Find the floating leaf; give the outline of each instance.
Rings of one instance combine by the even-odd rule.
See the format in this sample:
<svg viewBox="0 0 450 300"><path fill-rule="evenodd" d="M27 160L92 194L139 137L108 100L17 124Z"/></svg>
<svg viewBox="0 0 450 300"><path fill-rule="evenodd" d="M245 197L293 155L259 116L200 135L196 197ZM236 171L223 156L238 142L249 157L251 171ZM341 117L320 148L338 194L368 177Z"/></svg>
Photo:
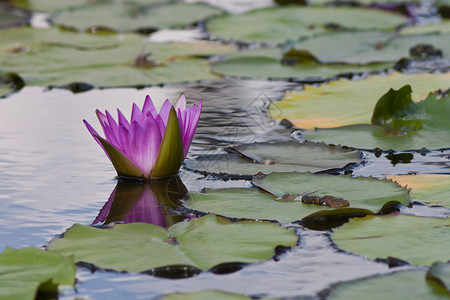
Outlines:
<svg viewBox="0 0 450 300"><path fill-rule="evenodd" d="M219 291L200 291L202 292L184 293L172 294L168 295L161 299L162 300L207 300L211 299L224 300L240 300L251 299L251 298L247 296L227 293Z"/></svg>
<svg viewBox="0 0 450 300"><path fill-rule="evenodd" d="M391 90L381 98L377 104L371 121L376 125L381 125L382 127L376 126L358 125L327 129L318 129L314 131L307 131L302 133L303 138L315 141L320 141L333 144L340 144L361 149L370 149L379 148L384 149L407 150L426 148L433 149L446 148L450 146L449 140L448 142L450 125L448 121L448 116L450 113L450 97L439 98L435 95L431 94L425 99L419 102L413 103L410 97L410 88L407 86L396 92Z"/></svg>
<svg viewBox="0 0 450 300"><path fill-rule="evenodd" d="M217 18L212 19L207 22L207 29L212 35L227 39L246 41L255 41L279 43L289 40L296 40L302 37L306 37L336 29L357 29L361 30L376 29L392 29L406 22L405 18L401 16L377 10L369 10L361 8L337 7L300 7L290 6L288 7L272 7L255 10L239 15L228 14Z"/></svg>
<svg viewBox="0 0 450 300"><path fill-rule="evenodd" d="M412 100L417 101L426 98L429 92L440 89L445 90L449 89L450 73L440 74L413 74L409 75L395 73L385 76L371 76L362 80L352 80L342 79L318 86L305 86L304 90L287 93L281 101L272 103L269 112L270 116L276 120L287 119L299 128L305 129L337 127L354 124L370 124L371 117L376 103L385 92L391 88L398 89L408 83L412 88Z"/></svg>
<svg viewBox="0 0 450 300"><path fill-rule="evenodd" d="M309 143L301 143L290 141L292 142L262 143L245 144L229 148L230 153L226 154L210 155L203 155L185 162L185 166L189 169L201 172L220 174L223 173L241 175L254 175L260 172L267 174L273 172L290 172L294 171L301 172L315 172L328 169L342 168L349 164L356 164L361 162L360 152L339 147L330 147L323 144Z"/></svg>
<svg viewBox="0 0 450 300"><path fill-rule="evenodd" d="M31 29L27 30L11 29L0 32L0 60L2 67L22 76L28 85L53 85L60 86L75 82L89 83L97 87L112 86L131 86L173 82L180 82L212 78L216 76L210 73L207 57L222 52L232 51L232 46L217 45L204 43L200 44L170 43L165 44L148 42L143 37L134 34L118 35L93 35L58 31L54 29L44 30ZM135 64L136 59L141 57L149 64ZM21 43L16 42L21 39ZM151 62L155 63L152 67Z"/></svg>
<svg viewBox="0 0 450 300"><path fill-rule="evenodd" d="M445 263L441 262L435 262L429 269L427 273L426 278L433 281L437 283L441 286L447 291L449 296L450 296L450 262Z"/></svg>
<svg viewBox="0 0 450 300"><path fill-rule="evenodd" d="M450 175L423 174L416 175L387 176L388 178L408 188L412 188L410 195L411 201L417 201L429 205L442 205L450 208L450 191L448 187L450 186Z"/></svg>
<svg viewBox="0 0 450 300"><path fill-rule="evenodd" d="M56 1L48 0L7 0L16 6L25 9L34 11L49 12L54 12L62 10L68 10L87 5L93 2L97 2L98 1L84 0L60 0ZM162 0L117 0L113 1L107 0L103 0L99 2L108 3L114 2L117 3L130 3L144 5L169 3L174 1Z"/></svg>
<svg viewBox="0 0 450 300"><path fill-rule="evenodd" d="M371 178L351 178L350 176L314 175L310 173L293 173L273 173L267 176L256 176L253 180L253 184L273 194L273 195L253 189L239 188L220 189L216 190L206 189L201 193L190 193L188 200L184 202L184 206L197 211L214 213L235 218L240 218L276 220L282 223L287 223L299 220L309 215L320 211L334 209L326 205L308 204L303 202L302 198L306 195L323 197L327 195L341 198L349 202L349 207L369 210L374 213L378 212L385 203L391 201L397 201L405 205L409 204L407 190L390 181ZM343 214L349 214L344 209Z"/></svg>
<svg viewBox="0 0 450 300"><path fill-rule="evenodd" d="M443 20L442 22L438 23L427 23L422 25L414 26L410 26L403 28L400 32L401 35L413 35L431 33L439 33L443 34L450 33L450 21L448 20Z"/></svg>
<svg viewBox="0 0 450 300"><path fill-rule="evenodd" d="M375 106L371 121L373 125L377 125L382 127L389 132L397 132L401 134L405 132L416 131L422 129L423 125L421 120L414 119L411 115L416 114L419 109L417 105L411 100L411 85L406 85L398 90L393 90L392 88L380 98Z"/></svg>
<svg viewBox="0 0 450 300"><path fill-rule="evenodd" d="M350 207L366 209L376 212L386 203L390 201L395 201L405 205L409 205L409 198L406 189L389 180L371 178L369 177L359 177L353 178L347 175L339 175L335 176L327 175L314 175L307 173L294 173L273 173L266 176L255 176L252 181L254 185L278 197L282 197L286 194L308 194L322 197L326 195L330 195L342 198L350 202Z"/></svg>
<svg viewBox="0 0 450 300"><path fill-rule="evenodd" d="M399 36L393 33L374 31L361 32L355 31L349 32L340 32L317 36L297 42L291 46L289 51L285 54L283 59L285 63L291 64L296 63L298 59L295 54L297 51L306 51L314 55L318 62L325 63L344 63L360 65L369 63L390 62L394 63L402 58L407 58L411 56L411 49L418 45L431 45L435 48L441 50L442 54L446 55L450 55L450 48L447 42L449 35L435 34L412 36Z"/></svg>
<svg viewBox="0 0 450 300"><path fill-rule="evenodd" d="M0 255L0 298L5 299L34 299L39 291L41 293L58 293L58 285L74 285L76 268L71 258L65 258L57 254L37 249L32 247L23 249L14 249L7 247Z"/></svg>
<svg viewBox="0 0 450 300"><path fill-rule="evenodd" d="M365 279L362 279L349 282L340 283L329 291L326 292L328 295L327 299L333 300L342 299L380 299L380 292L381 290L384 298L393 299L418 299L441 300L448 299L448 296L444 290L438 286L425 280L425 271L421 270L404 271L386 275L381 275Z"/></svg>
<svg viewBox="0 0 450 300"><path fill-rule="evenodd" d="M348 223L337 229L332 233L332 239L340 249L357 254L365 256L371 259L380 258L385 258L389 256L399 258L415 265L429 265L437 260L441 260L445 261L450 259L450 253L448 250L450 246L450 241L448 237L450 233L450 219L425 218L400 215L395 216L371 216L355 219L351 219Z"/></svg>
<svg viewBox="0 0 450 300"><path fill-rule="evenodd" d="M307 63L290 65L282 64L283 53L281 49L275 48L265 48L259 49L244 51L228 55L226 59L211 64L211 70L215 73L222 75L237 77L247 77L260 79L267 78L286 79L290 78L302 81L323 81L328 78L341 74L370 72L377 70L382 70L392 68L392 63L378 63L363 65L353 64L355 65L345 64L324 64L311 61Z"/></svg>
<svg viewBox="0 0 450 300"><path fill-rule="evenodd" d="M347 222L350 218L359 217L363 217L369 215L373 215L374 213L368 210L355 208L337 208L339 209L320 211L312 214L305 217L301 220L301 225L309 229L316 230L329 230L333 228L338 227Z"/></svg>
<svg viewBox="0 0 450 300"><path fill-rule="evenodd" d="M52 20L55 24L62 25L71 28L75 28L81 31L87 30L94 27L105 27L119 32L132 31L155 31L160 28L185 27L203 19L216 15L221 14L222 10L202 3L175 3L163 5L157 5L145 8L131 3L121 3L99 2L73 9L64 11L54 16Z"/></svg>
<svg viewBox="0 0 450 300"><path fill-rule="evenodd" d="M65 233L63 238L53 240L48 247L50 251L56 252L65 256L74 255L76 261L82 261L90 263L102 268L107 268L122 271L138 272L158 267L173 265L189 265L206 270L220 263L227 262L255 262L273 257L276 245L295 246L297 238L294 232L285 229L274 223L242 221L233 223L223 218L209 215L201 218L175 224L167 230L161 227L150 224L142 223L119 224L109 229L99 229L77 224L73 226Z"/></svg>

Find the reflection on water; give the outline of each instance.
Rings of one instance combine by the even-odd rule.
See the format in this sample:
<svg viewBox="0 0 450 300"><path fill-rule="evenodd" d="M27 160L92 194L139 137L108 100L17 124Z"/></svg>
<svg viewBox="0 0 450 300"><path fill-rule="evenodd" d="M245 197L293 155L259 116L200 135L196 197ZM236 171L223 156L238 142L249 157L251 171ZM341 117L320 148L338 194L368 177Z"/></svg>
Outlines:
<svg viewBox="0 0 450 300"><path fill-rule="evenodd" d="M102 223L107 224L114 222L123 221L124 223L141 222L157 225L166 228L183 219L183 216L170 215L170 210L177 208L180 199L184 198L187 194L187 189L181 180L178 176L174 176L167 179L155 180L147 182L141 181L119 180L111 195L95 219L92 224Z"/></svg>
<svg viewBox="0 0 450 300"><path fill-rule="evenodd" d="M128 117L131 113L132 101L142 106L146 94L150 95L158 109L166 98L174 102L184 90L189 105L203 99L204 111L190 151L191 156L211 148L211 144L219 146L233 141L276 140L289 138L290 132L281 127L273 126L257 107L265 99L280 99L284 90L293 85L281 82L253 81L238 82L234 80L219 79L208 83L145 88L140 90L130 88L95 90L74 94L66 90L54 89L49 91L42 88L28 87L0 101L0 252L8 245L12 247L40 246L75 223L90 224L116 185L116 173L101 149L92 140L81 120L85 119L91 123L97 123L95 109L107 110L113 113L118 108ZM188 173L183 173L183 180L189 189L225 185L225 183L209 181L205 185ZM231 185L245 185L249 183L230 182ZM264 88L266 97L258 97ZM245 129L246 124L253 125L252 129Z"/></svg>

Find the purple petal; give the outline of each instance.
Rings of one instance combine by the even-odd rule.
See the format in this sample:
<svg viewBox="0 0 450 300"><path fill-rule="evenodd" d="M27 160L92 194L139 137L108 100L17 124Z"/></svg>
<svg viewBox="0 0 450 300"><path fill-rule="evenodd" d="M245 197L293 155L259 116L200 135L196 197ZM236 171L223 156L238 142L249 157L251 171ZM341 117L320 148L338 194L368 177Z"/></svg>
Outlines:
<svg viewBox="0 0 450 300"><path fill-rule="evenodd" d="M147 95L144 103L142 111L144 115L147 115L149 112L155 119L158 114L156 109L149 95Z"/></svg>
<svg viewBox="0 0 450 300"><path fill-rule="evenodd" d="M133 103L131 119L131 123L135 122L135 121L140 123L142 126L144 122L144 116L140 109L139 108L135 103Z"/></svg>
<svg viewBox="0 0 450 300"><path fill-rule="evenodd" d="M195 106L191 107L192 109L188 115L186 119L187 124L185 124L186 128L186 130L182 138L183 144L183 153L184 157L186 157L188 152L199 121L200 116L202 108L202 102L201 100L197 108Z"/></svg>
<svg viewBox="0 0 450 300"><path fill-rule="evenodd" d="M149 176L154 166L160 150L162 140L162 136L159 129L156 121L152 118L148 118L145 122L145 128L144 126L145 133L145 137L143 141L143 163L149 168L143 167L144 170L148 170L148 174Z"/></svg>
<svg viewBox="0 0 450 300"><path fill-rule="evenodd" d="M181 110L186 110L186 99L184 94L182 93L179 98L175 107L175 109L176 111Z"/></svg>
<svg viewBox="0 0 450 300"><path fill-rule="evenodd" d="M165 126L167 126L167 123L170 110L172 106L167 98L160 110L159 115L164 123Z"/></svg>

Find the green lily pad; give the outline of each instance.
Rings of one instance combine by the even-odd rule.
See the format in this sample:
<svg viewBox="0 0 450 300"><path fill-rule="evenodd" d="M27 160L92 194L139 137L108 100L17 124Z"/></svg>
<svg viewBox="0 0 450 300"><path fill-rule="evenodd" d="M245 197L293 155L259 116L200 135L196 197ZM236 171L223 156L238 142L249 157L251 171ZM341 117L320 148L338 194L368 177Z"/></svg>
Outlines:
<svg viewBox="0 0 450 300"><path fill-rule="evenodd" d="M403 28L400 32L401 35L413 35L431 33L439 33L443 34L450 33L450 21L448 20L443 20L442 22L438 23L429 23L417 26L410 26Z"/></svg>
<svg viewBox="0 0 450 300"><path fill-rule="evenodd" d="M283 52L280 48L264 48L239 52L227 55L227 59L211 63L211 69L215 74L237 77L265 79L263 78L284 79L291 78L303 81L322 81L326 79L340 74L351 73L362 73L387 69L392 68L392 63L378 63L363 65L337 64L326 64L311 62L303 64L288 65L282 64Z"/></svg>
<svg viewBox="0 0 450 300"><path fill-rule="evenodd" d="M441 300L448 299L448 294L441 288L435 284L425 280L425 275L426 271L419 270L407 271L398 272L388 275L381 275L370 278L341 283L329 291L327 299L333 300L342 299L380 299L381 291L384 298L389 299L418 299Z"/></svg>
<svg viewBox="0 0 450 300"><path fill-rule="evenodd" d="M160 0L102 0L98 1L82 0L60 0L56 1L48 0L7 0L15 6L21 8L34 11L47 12L51 13L62 10L68 10L87 5L93 2L110 3L131 3L144 5L173 2L174 1Z"/></svg>
<svg viewBox="0 0 450 300"><path fill-rule="evenodd" d="M445 263L441 262L435 262L429 269L426 275L427 279L431 280L437 283L441 286L448 292L448 296L450 296L450 262Z"/></svg>
<svg viewBox="0 0 450 300"><path fill-rule="evenodd" d="M348 207L364 209L374 212L378 212L384 204L390 201L397 201L405 205L409 204L407 190L390 181L371 178L352 178L348 176L316 175L309 173L275 173L265 176L255 176L252 183L262 189L270 192L270 194L254 189L238 188L220 189L216 190L206 189L201 193L190 193L188 200L184 202L184 206L197 211L213 213L235 218L240 218L276 220L282 223L287 223L299 220L311 214L325 210L332 210L333 208L327 205L307 204L302 202L302 195L310 194L321 197L329 195L348 201ZM342 212L347 215L347 210ZM340 204L337 199L336 204Z"/></svg>
<svg viewBox="0 0 450 300"><path fill-rule="evenodd" d="M375 105L382 95L391 88L397 89L407 84L412 86L412 99L416 101L425 99L429 92L440 89L445 90L449 89L450 73L438 74L405 74L393 73L386 76L373 76L360 80L352 80L342 79L318 86L305 86L304 90L287 93L281 101L272 103L268 114L275 120L287 119L297 127L305 129L338 127L355 124L370 124L373 111Z"/></svg>
<svg viewBox="0 0 450 300"><path fill-rule="evenodd" d="M154 43L146 41L143 37L134 34L118 35L94 35L61 31L54 29L47 30L25 29L11 29L0 32L0 60L2 67L22 76L28 85L53 85L60 86L75 82L89 83L98 87L113 86L126 86L147 85L160 83L179 82L216 78L210 73L207 57L219 53L234 51L231 46L202 43L198 44L174 43Z"/></svg>
<svg viewBox="0 0 450 300"><path fill-rule="evenodd" d="M223 13L220 9L201 3L175 3L144 8L135 4L125 3L117 4L119 3L100 2L93 4L84 6L69 10L63 11L52 18L53 23L67 27L83 31L95 27L105 27L120 32L143 30L154 30L162 28L185 27L198 21Z"/></svg>
<svg viewBox="0 0 450 300"><path fill-rule="evenodd" d="M207 300L211 299L224 300L240 300L251 299L251 298L247 296L227 293L219 291L202 291L200 292L172 294L171 294L164 297L160 300Z"/></svg>
<svg viewBox="0 0 450 300"><path fill-rule="evenodd" d="M359 125L352 125L335 128L310 130L301 132L302 137L307 140L327 143L337 145L343 145L360 149L371 150L378 148L385 150L392 149L398 151L416 150L424 148L431 149L435 149L448 148L450 145L447 138L449 134L448 130L420 131L413 134L394 136L389 134L381 127L364 124Z"/></svg>
<svg viewBox="0 0 450 300"><path fill-rule="evenodd" d="M432 45L436 49L440 49L443 55L450 55L450 45L445 42L449 39L449 35L437 34L410 36L399 36L392 33L376 31L358 32L351 31L349 32L339 32L315 37L298 42L292 45L289 51L285 54L284 59L294 63L303 59L304 51L311 54L321 63L330 63L334 62L354 64L364 64L382 62L395 62L402 58L410 57L410 49L417 45L424 44Z"/></svg>
<svg viewBox="0 0 450 300"><path fill-rule="evenodd" d="M0 298L5 299L34 299L39 291L41 293L58 293L58 285L74 285L76 268L71 257L65 258L57 254L37 249L32 247L23 249L14 249L7 247L0 255Z"/></svg>
<svg viewBox="0 0 450 300"><path fill-rule="evenodd" d="M267 174L273 172L316 172L327 169L342 168L349 164L361 163L360 152L349 149L338 147L330 147L324 144L308 143L300 143L292 141L290 142L245 144L229 148L228 149L232 153L213 155L203 155L185 162L185 166L189 169L205 173L245 175L254 175L260 172Z"/></svg>
<svg viewBox="0 0 450 300"><path fill-rule="evenodd" d="M29 16L25 13L20 12L18 11L2 10L1 3L0 4L0 29L27 24L29 21Z"/></svg>
<svg viewBox="0 0 450 300"><path fill-rule="evenodd" d="M441 205L450 208L450 191L448 187L450 186L450 175L424 174L419 174L417 175L408 175L388 176L388 178L407 188L411 188L410 197L411 201L417 201L429 205Z"/></svg>
<svg viewBox="0 0 450 300"><path fill-rule="evenodd" d="M340 128L324 129L319 129L302 133L303 138L335 144L343 144L361 149L371 149L376 148L402 150L419 149L423 148L434 149L450 147L449 136L450 123L448 121L448 116L450 113L450 97L444 97L439 99L436 95L431 94L425 99L419 102L412 102L411 97L411 87L407 85L397 91L391 90L380 98L375 107L372 119L372 123L379 126L368 126L364 125L346 126Z"/></svg>
<svg viewBox="0 0 450 300"><path fill-rule="evenodd" d="M390 13L374 10L369 10L361 8L337 7L302 7L291 6L287 7L272 7L255 10L239 15L229 14L207 21L207 29L212 35L227 39L245 41L255 41L279 43L289 40L296 40L302 37L307 37L326 32L334 28L343 29L356 29L360 30L377 29L392 29L406 22L406 18Z"/></svg>
<svg viewBox="0 0 450 300"><path fill-rule="evenodd" d="M274 256L274 248L278 245L295 247L297 238L294 232L281 227L276 223L243 221L234 223L224 218L209 215L201 218L175 224L167 230L161 227L150 224L142 223L119 224L109 229L99 229L87 226L76 224L66 231L63 238L53 240L48 246L48 250L67 256L74 255L75 260L91 263L99 267L113 269L121 271L140 272L153 268L172 265L190 265L206 270L220 263L229 262L255 262L268 259Z"/></svg>
<svg viewBox="0 0 450 300"><path fill-rule="evenodd" d="M371 259L391 257L396 257L415 265L430 265L437 260L441 260L445 261L450 259L450 253L448 250L450 246L450 241L448 237L450 233L450 219L425 218L400 215L395 216L368 216L364 218L352 219L348 223L337 229L332 233L332 239L339 248L349 252L365 256Z"/></svg>

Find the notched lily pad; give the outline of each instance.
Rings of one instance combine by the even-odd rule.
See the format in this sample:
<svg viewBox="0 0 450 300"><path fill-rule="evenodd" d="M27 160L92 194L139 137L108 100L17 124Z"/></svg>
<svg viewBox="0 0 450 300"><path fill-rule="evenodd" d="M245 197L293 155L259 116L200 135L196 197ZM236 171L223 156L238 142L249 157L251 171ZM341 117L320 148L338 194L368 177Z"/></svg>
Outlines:
<svg viewBox="0 0 450 300"><path fill-rule="evenodd" d="M308 139L317 140L319 134L321 137L320 141L335 144L344 144L361 149L369 149L379 148L384 149L407 150L427 148L430 149L438 149L450 147L449 136L450 123L448 121L448 116L450 113L450 96L440 97L431 93L424 100L417 102L411 101L411 87L407 85L396 91L391 89L384 95L380 98L375 107L372 117L372 124L375 126L356 125L330 129L318 129L312 132L306 132L302 133L303 138Z"/></svg>
<svg viewBox="0 0 450 300"><path fill-rule="evenodd" d="M394 216L390 215L388 216L368 216L363 218L351 219L348 223L337 229L332 233L332 239L339 248L349 252L365 256L371 259L380 258L384 258L388 256L396 257L415 265L430 265L437 259L445 261L450 259L450 253L448 250L450 246L450 240L447 238L450 233L450 219L427 218L398 215Z"/></svg>
<svg viewBox="0 0 450 300"><path fill-rule="evenodd" d="M448 295L441 287L424 279L426 271L421 270L403 271L385 275L379 275L374 277L347 282L340 283L329 289L320 293L322 295L327 295L327 299L333 300L342 299L379 299L381 290L386 297L394 299L419 299L441 300L448 299Z"/></svg>
<svg viewBox="0 0 450 300"><path fill-rule="evenodd" d="M227 55L225 59L211 63L211 69L214 73L230 77L264 79L264 78L277 79L290 79L301 82L322 82L331 77L344 76L348 76L348 74L373 72L392 68L392 63L351 64L343 63L323 63L319 62L309 53L304 53L302 63L296 64L292 64L287 60L283 61L283 51L278 48L264 48L244 51Z"/></svg>
<svg viewBox="0 0 450 300"><path fill-rule="evenodd" d="M208 57L223 52L233 51L233 47L229 45L223 45L203 43L198 44L184 43L157 43L149 42L139 35L134 34L114 35L98 35L77 33L50 29L43 30L31 29L13 29L4 30L0 34L0 59L3 68L20 74L28 85L65 86L71 83L87 83L96 87L127 86L143 86L161 83L180 82L216 78L209 70ZM161 62L161 66L151 67L133 66L136 58L143 55L153 61ZM21 43L17 42L20 37Z"/></svg>
<svg viewBox="0 0 450 300"><path fill-rule="evenodd" d="M426 98L429 92L441 89L446 91L449 87L450 73L440 74L405 74L393 73L386 76L373 76L360 80L352 80L342 79L318 86L307 86L302 90L287 93L281 101L274 102L269 109L269 115L276 120L287 119L298 128L304 129L325 128L335 127L358 124L370 124L374 107L382 95L391 88L398 89L408 84L412 87L412 100L418 101Z"/></svg>
<svg viewBox="0 0 450 300"><path fill-rule="evenodd" d="M317 63L343 63L359 65L374 63L389 62L393 64L402 58L417 57L423 59L433 57L441 57L444 55L450 55L450 46L445 42L449 36L445 34L434 34L410 36L399 36L399 34L380 31L346 31L317 36L294 43L289 45L284 54L283 61L288 64L302 63L302 61L314 61Z"/></svg>
<svg viewBox="0 0 450 300"><path fill-rule="evenodd" d="M403 205L409 205L408 191L391 181L371 178L353 178L343 175L316 175L309 173L301 173L292 172L288 173L273 173L269 175L256 175L252 181L254 185L270 193L258 190L245 188L234 188L213 190L207 189L200 193L189 193L189 199L184 202L184 206L195 211L215 213L232 218L275 220L282 223L287 223L300 220L311 214L322 211L329 211L334 209L327 205L311 203L305 203L304 198L315 196L322 200L327 195L334 199L339 198L348 202L347 210L342 208L334 213L349 215L349 209L361 209L376 213L389 201L395 201Z"/></svg>
<svg viewBox="0 0 450 300"><path fill-rule="evenodd" d="M239 300L252 299L252 298L242 295L232 294L219 291L200 291L202 292L184 293L170 294L161 299L162 300L208 300L212 299L223 300Z"/></svg>
<svg viewBox="0 0 450 300"><path fill-rule="evenodd" d="M255 41L275 43L279 43L289 40L296 40L302 37L307 37L326 32L330 30L351 29L361 30L376 29L392 29L406 22L406 18L390 13L374 10L369 10L361 8L337 7L300 7L291 6L287 7L273 7L255 10L239 15L233 15L229 14L216 18L212 19L207 22L207 29L212 35L227 39L243 41Z"/></svg>
<svg viewBox="0 0 450 300"><path fill-rule="evenodd" d="M450 184L450 175L424 174L419 174L417 175L410 175L388 176L388 178L400 184L401 185L411 189L410 194L411 201L418 202L432 206L445 206L450 208L450 192L449 188Z"/></svg>
<svg viewBox="0 0 450 300"><path fill-rule="evenodd" d="M261 172L265 174L273 172L316 172L331 169L340 169L348 166L348 168L361 162L361 152L347 148L337 147L330 147L324 144L310 143L312 142L301 143L294 141L289 142L245 144L226 148L227 154L207 155L203 155L185 162L185 166L189 169L206 174L227 174L236 177L242 177L243 175L251 179L251 176Z"/></svg>
<svg viewBox="0 0 450 300"><path fill-rule="evenodd" d="M58 289L58 285L74 285L76 268L71 257L65 258L57 254L37 249L32 247L23 249L14 249L7 247L0 255L0 298L5 299L34 299L38 293L45 295L52 295L57 297Z"/></svg>
<svg viewBox="0 0 450 300"><path fill-rule="evenodd" d="M74 255L75 260L91 263L101 268L133 272L141 272L146 270L174 265L190 266L205 270L224 262L254 262L272 258L274 254L274 249L277 245L296 246L297 238L294 232L281 227L276 223L248 221L232 222L226 219L212 215L208 215L201 218L175 224L167 230L161 227L150 224L140 223L120 224L108 229L100 229L76 224L66 231L63 238L53 240L48 246L48 250L67 256Z"/></svg>
<svg viewBox="0 0 450 300"><path fill-rule="evenodd" d="M69 10L63 11L52 18L52 20L55 24L83 31L99 26L111 29L120 32L135 31L148 33L163 28L185 27L203 19L223 13L220 9L201 3L169 3L151 6L143 6L130 3L121 3L100 2L92 4L86 5Z"/></svg>
<svg viewBox="0 0 450 300"><path fill-rule="evenodd" d="M374 214L372 211L363 209L353 208L337 208L339 209L332 210L320 211L307 216L302 219L300 223L303 227L314 230L329 230L333 228L338 227L342 225L347 222L351 218L359 218Z"/></svg>

